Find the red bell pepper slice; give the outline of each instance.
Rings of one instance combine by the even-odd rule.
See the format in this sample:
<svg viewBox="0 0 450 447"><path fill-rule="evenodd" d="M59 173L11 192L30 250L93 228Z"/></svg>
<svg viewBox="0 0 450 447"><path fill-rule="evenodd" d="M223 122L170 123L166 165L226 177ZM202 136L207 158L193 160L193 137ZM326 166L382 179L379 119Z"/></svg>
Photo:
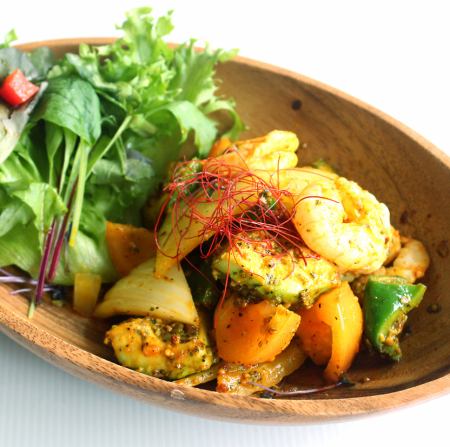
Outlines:
<svg viewBox="0 0 450 447"><path fill-rule="evenodd" d="M0 97L12 107L16 107L21 105L27 101L39 91L39 87L27 80L27 79L20 69L16 69L6 77L0 89Z"/></svg>

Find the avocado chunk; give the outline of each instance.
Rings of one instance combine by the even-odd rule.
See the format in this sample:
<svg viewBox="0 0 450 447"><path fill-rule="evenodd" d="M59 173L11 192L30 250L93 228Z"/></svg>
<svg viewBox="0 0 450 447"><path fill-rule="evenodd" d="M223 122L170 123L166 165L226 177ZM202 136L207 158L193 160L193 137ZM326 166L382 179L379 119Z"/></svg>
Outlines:
<svg viewBox="0 0 450 447"><path fill-rule="evenodd" d="M238 293L240 297L251 299L265 298L277 303L288 304L296 304L306 307L312 307L317 296L340 283L341 279L336 266L310 250L306 246L286 248L272 240L268 240L258 232L254 232L242 239L238 239L233 242L234 248L229 245L214 257L212 264L212 269L214 278L224 282L229 271L229 287Z"/></svg>
<svg viewBox="0 0 450 447"><path fill-rule="evenodd" d="M201 322L200 329L177 322L169 322L161 319L148 317L130 319L114 326L106 333L105 343L111 345L120 364L127 367L155 377L171 380L179 379L191 374L209 369L217 361L214 350L209 341L205 325Z"/></svg>

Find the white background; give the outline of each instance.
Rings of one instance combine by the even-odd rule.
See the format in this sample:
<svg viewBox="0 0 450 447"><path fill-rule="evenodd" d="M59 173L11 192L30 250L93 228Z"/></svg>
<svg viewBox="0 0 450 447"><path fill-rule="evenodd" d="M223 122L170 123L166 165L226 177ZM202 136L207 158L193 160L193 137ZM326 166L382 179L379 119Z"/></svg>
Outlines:
<svg viewBox="0 0 450 447"><path fill-rule="evenodd" d="M251 2L229 0L185 1L151 1L158 13L175 8L173 41L185 40L192 36L208 41L215 47L240 48L242 55L286 67L335 86L373 105L398 119L424 136L450 155L450 62L450 29L446 1L312 1L267 1ZM435 445L448 445L448 422L449 396L385 414L342 423L293 427L251 426L209 421L173 413L130 400L74 378L41 361L0 334L0 447L145 446L269 446L373 446L402 444L412 446L431 442ZM62 37L114 35L113 25L121 21L125 10L148 2L118 0L104 1L17 1L2 2L0 17L0 36L14 26L22 42Z"/></svg>

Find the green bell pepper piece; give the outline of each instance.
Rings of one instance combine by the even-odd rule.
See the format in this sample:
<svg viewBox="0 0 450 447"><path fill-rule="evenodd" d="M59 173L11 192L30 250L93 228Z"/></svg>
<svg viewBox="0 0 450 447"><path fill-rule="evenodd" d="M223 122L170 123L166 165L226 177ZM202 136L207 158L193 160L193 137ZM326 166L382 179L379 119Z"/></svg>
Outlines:
<svg viewBox="0 0 450 447"><path fill-rule="evenodd" d="M426 286L422 284L410 284L404 278L393 276L371 276L365 288L364 303L363 302L364 315L365 335L371 344L377 351L390 357L392 360L399 361L402 355L398 337L404 327L407 317L408 312L419 305L426 290Z"/></svg>

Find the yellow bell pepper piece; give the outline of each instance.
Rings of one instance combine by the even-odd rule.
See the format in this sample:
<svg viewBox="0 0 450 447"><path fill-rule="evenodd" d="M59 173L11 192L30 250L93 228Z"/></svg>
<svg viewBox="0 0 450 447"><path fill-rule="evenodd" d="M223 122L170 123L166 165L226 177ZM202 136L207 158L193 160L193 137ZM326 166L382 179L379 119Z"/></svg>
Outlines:
<svg viewBox="0 0 450 447"><path fill-rule="evenodd" d="M84 316L88 316L92 315L98 299L102 282L101 276L97 274L87 273L75 273L74 286L73 306L74 310Z"/></svg>
<svg viewBox="0 0 450 447"><path fill-rule="evenodd" d="M301 339L304 350L317 365L327 364L324 373L325 380L332 382L338 382L343 374L349 369L355 356L359 350L363 329L363 318L362 311L357 298L353 293L348 283L344 281L340 286L321 295L310 309L303 309L299 312L301 316L301 322L297 334Z"/></svg>

